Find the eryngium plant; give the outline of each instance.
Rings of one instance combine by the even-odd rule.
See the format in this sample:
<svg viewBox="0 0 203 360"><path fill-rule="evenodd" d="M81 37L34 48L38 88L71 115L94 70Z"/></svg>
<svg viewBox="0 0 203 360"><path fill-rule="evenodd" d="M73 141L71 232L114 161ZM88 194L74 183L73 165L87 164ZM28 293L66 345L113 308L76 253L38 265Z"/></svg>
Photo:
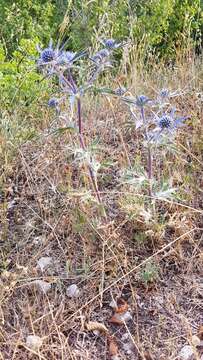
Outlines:
<svg viewBox="0 0 203 360"><path fill-rule="evenodd" d="M129 107L131 115L134 121L135 128L140 130L143 135L143 143L144 147L147 151L147 166L146 170L148 181L148 192L151 199L155 196L155 191L158 185L154 175L153 159L157 151L170 143L174 144L177 130L181 127L185 125L185 121L187 117L175 117L176 109L171 106L170 98L179 95L176 92L172 93L166 89L162 89L158 94L158 95L154 100L144 95L140 95L136 97L130 96L120 96L121 100L126 103ZM146 183L146 179L142 173L141 180ZM171 192L165 189L165 191L168 195Z"/></svg>
<svg viewBox="0 0 203 360"><path fill-rule="evenodd" d="M68 102L73 113L76 108L77 120L76 128L78 132L80 147L88 164L89 174L93 188L99 203L101 203L101 199L97 184L97 174L98 166L95 167L95 162L92 156L87 156L87 147L84 138L83 129L82 106L82 98L86 92L91 90L95 81L97 80L98 76L106 70L112 68L112 52L124 45L112 39L108 39L101 42L104 47L90 57L87 51L82 51L77 53L64 50L64 46L62 47L56 46L54 49L52 41L50 41L49 46L43 50L38 46L39 56L36 64L46 77L57 79L57 84L59 96L51 98L48 102L48 106L56 109L57 114L60 114L61 108L64 103Z"/></svg>

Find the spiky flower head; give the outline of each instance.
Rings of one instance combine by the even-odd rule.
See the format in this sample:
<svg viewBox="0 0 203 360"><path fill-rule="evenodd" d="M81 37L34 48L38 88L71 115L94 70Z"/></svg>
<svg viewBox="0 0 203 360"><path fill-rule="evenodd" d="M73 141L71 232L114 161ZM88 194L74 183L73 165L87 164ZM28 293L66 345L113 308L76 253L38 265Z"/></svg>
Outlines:
<svg viewBox="0 0 203 360"><path fill-rule="evenodd" d="M162 129L167 129L171 128L172 124L173 124L173 120L171 116L167 115L163 115L159 120L159 127Z"/></svg>
<svg viewBox="0 0 203 360"><path fill-rule="evenodd" d="M92 60L97 64L99 64L106 60L110 54L108 50L107 49L103 49L99 51L95 54L95 55L91 57L91 61Z"/></svg>
<svg viewBox="0 0 203 360"><path fill-rule="evenodd" d="M106 47L110 49L114 49L117 48L118 45L115 39L109 38L111 39L107 39L103 41L103 43Z"/></svg>
<svg viewBox="0 0 203 360"><path fill-rule="evenodd" d="M138 107L144 107L150 100L147 96L143 95L141 95L137 97L136 104Z"/></svg>
<svg viewBox="0 0 203 360"><path fill-rule="evenodd" d="M167 98L170 94L169 90L165 88L161 89L161 90L159 94L161 98Z"/></svg>
<svg viewBox="0 0 203 360"><path fill-rule="evenodd" d="M121 86L120 87L114 90L115 95L120 96L122 96L126 93L127 89L125 87Z"/></svg>
<svg viewBox="0 0 203 360"><path fill-rule="evenodd" d="M47 48L43 49L39 48L41 47L37 45L37 49L40 54L40 56L37 62L39 66L47 65L52 64L52 62L56 60L58 57L60 53L60 52L58 48L54 49L53 46L52 40L50 40L49 45Z"/></svg>
<svg viewBox="0 0 203 360"><path fill-rule="evenodd" d="M54 98L49 99L48 104L49 107L53 108L57 107L59 102L57 98L53 97Z"/></svg>
<svg viewBox="0 0 203 360"><path fill-rule="evenodd" d="M100 40L103 45L108 49L110 50L114 50L122 47L126 45L128 43L124 41L125 42L118 42L117 40L110 38L109 39L101 40Z"/></svg>
<svg viewBox="0 0 203 360"><path fill-rule="evenodd" d="M155 120L156 127L153 132L154 133L153 138L157 140L157 136L162 136L163 134L167 134L171 135L175 133L177 131L176 130L185 125L185 120L189 118L187 117L178 117L180 118L175 117L175 113L176 109L174 108L169 112L171 113L163 113L161 117L156 117Z"/></svg>
<svg viewBox="0 0 203 360"><path fill-rule="evenodd" d="M43 63L48 63L54 60L56 55L54 50L50 48L48 48L44 49L41 53L41 55L40 59L41 59Z"/></svg>
<svg viewBox="0 0 203 360"><path fill-rule="evenodd" d="M69 51L63 51L60 55L58 61L57 60L58 65L67 65L72 64L70 63L74 60L76 53Z"/></svg>

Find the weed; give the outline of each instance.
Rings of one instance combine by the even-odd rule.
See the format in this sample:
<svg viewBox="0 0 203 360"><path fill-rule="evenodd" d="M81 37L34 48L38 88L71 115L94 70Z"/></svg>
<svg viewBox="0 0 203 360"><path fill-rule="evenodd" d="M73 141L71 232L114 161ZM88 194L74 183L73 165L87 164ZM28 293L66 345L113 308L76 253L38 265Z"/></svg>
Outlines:
<svg viewBox="0 0 203 360"><path fill-rule="evenodd" d="M158 268L156 264L152 262L148 262L145 267L140 273L140 278L143 283L147 285L156 281L159 277L159 272Z"/></svg>

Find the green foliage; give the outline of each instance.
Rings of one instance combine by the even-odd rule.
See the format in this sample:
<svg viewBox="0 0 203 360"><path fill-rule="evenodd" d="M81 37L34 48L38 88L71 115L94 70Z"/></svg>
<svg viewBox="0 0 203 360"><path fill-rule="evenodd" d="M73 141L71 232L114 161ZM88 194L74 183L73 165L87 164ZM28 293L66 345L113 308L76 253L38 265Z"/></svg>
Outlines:
<svg viewBox="0 0 203 360"><path fill-rule="evenodd" d="M36 44L38 41L37 37L33 40L28 40L22 39L17 50L13 52L12 60L7 60L3 46L0 46L0 90L2 95L0 102L2 107L11 110L15 108L15 104L22 107L27 106L37 100L39 96L43 98L43 93L48 89L47 82L42 80L42 74L37 73L34 59L36 56Z"/></svg>
<svg viewBox="0 0 203 360"><path fill-rule="evenodd" d="M42 75L37 72L34 57L36 57L36 44L38 41L37 37L33 40L23 39L20 42L18 49L13 52L12 59L9 60L6 56L3 46L0 43L0 91L1 95L0 100L0 137L1 141L0 152L0 163L4 164L8 163L15 153L19 145L32 138L37 135L35 123L42 120L41 111L39 104L43 105L50 91L46 80L42 80Z"/></svg>
<svg viewBox="0 0 203 360"><path fill-rule="evenodd" d="M51 0L44 1L38 0L33 1L31 0L19 0L15 1L9 0L1 0L1 6L0 21L3 26L1 26L0 35L0 40L4 45L10 55L17 47L19 43L22 38L31 39L35 38L37 36L43 41L47 42L50 37L50 33L53 34L55 30L57 25L54 18L54 12L55 8Z"/></svg>
<svg viewBox="0 0 203 360"><path fill-rule="evenodd" d="M201 8L201 0L150 0L146 1L142 0L68 0L38 0L34 1L28 0L18 0L14 2L10 0L1 0L1 9L0 20L2 25L0 31L0 40L10 56L14 50L17 49L21 39L32 39L37 37L42 43L46 44L50 37L59 38L63 41L68 39L68 46L74 50L85 48L102 37L113 37L119 39L124 39L129 38L138 45L143 51L154 52L164 58L175 56L176 49L180 47L187 47L192 44L199 47L201 42L201 32L203 24L203 12Z"/></svg>
<svg viewBox="0 0 203 360"><path fill-rule="evenodd" d="M145 266L145 267L140 274L140 278L143 283L148 284L155 282L159 277L159 272L158 268L156 264L152 262L148 262Z"/></svg>
<svg viewBox="0 0 203 360"><path fill-rule="evenodd" d="M159 56L164 57L175 56L176 49L180 47L187 47L191 42L197 46L200 46L201 38L201 30L203 23L202 13L199 0L161 0L139 1L138 0L124 1L117 0L113 1L106 0L84 1L73 0L70 5L67 14L69 18L68 25L66 29L71 41L71 45L74 49L88 46L94 39L102 36L111 37L122 39L126 38L130 38L139 45L142 49L158 53Z"/></svg>

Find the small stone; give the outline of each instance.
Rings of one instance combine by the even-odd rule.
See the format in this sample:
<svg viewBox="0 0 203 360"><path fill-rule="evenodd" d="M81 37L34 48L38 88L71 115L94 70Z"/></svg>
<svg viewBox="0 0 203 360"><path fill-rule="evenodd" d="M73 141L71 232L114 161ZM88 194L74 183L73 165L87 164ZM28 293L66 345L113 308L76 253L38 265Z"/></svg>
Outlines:
<svg viewBox="0 0 203 360"><path fill-rule="evenodd" d="M26 346L31 349L35 351L38 351L39 349L42 345L42 340L39 336L33 335L29 335L28 337L27 335L26 342Z"/></svg>
<svg viewBox="0 0 203 360"><path fill-rule="evenodd" d="M131 354L134 347L133 343L132 342L128 342L124 344L123 347L124 351L129 355Z"/></svg>
<svg viewBox="0 0 203 360"><path fill-rule="evenodd" d="M129 339L129 334L128 333L124 333L121 338L122 341L125 341Z"/></svg>
<svg viewBox="0 0 203 360"><path fill-rule="evenodd" d="M50 257L41 257L37 262L37 268L41 268L39 269L43 272L52 262L52 258Z"/></svg>
<svg viewBox="0 0 203 360"><path fill-rule="evenodd" d="M94 330L93 333L95 336L99 336L100 334L99 330Z"/></svg>
<svg viewBox="0 0 203 360"><path fill-rule="evenodd" d="M33 282L35 283L34 284L38 287L37 288L43 292L45 295L51 288L51 284L42 280L37 280Z"/></svg>
<svg viewBox="0 0 203 360"><path fill-rule="evenodd" d="M129 322L127 321L132 320L132 316L130 312L128 311L124 312L126 313L120 314L118 315L120 315L120 319L124 322Z"/></svg>
<svg viewBox="0 0 203 360"><path fill-rule="evenodd" d="M70 298L77 298L79 296L80 292L80 291L77 285L75 284L73 284L69 286L68 287L66 291L66 295Z"/></svg>
<svg viewBox="0 0 203 360"><path fill-rule="evenodd" d="M120 314L121 313L116 313L111 317L110 321L111 323L119 325L127 322L130 320L132 320L132 316L130 312L128 311L125 312Z"/></svg>
<svg viewBox="0 0 203 360"><path fill-rule="evenodd" d="M181 350L179 354L180 359L183 360L193 360L194 358L194 352L193 347L189 345L185 345Z"/></svg>

